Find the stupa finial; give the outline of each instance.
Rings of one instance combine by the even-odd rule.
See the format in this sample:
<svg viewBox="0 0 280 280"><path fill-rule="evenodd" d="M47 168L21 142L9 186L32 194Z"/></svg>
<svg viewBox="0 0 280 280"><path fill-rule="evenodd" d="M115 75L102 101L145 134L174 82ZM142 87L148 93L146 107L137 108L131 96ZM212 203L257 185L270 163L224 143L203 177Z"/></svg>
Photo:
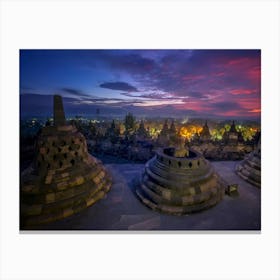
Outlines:
<svg viewBox="0 0 280 280"><path fill-rule="evenodd" d="M65 125L66 119L65 120L65 115L63 106L62 97L59 95L54 95L54 125L56 126Z"/></svg>

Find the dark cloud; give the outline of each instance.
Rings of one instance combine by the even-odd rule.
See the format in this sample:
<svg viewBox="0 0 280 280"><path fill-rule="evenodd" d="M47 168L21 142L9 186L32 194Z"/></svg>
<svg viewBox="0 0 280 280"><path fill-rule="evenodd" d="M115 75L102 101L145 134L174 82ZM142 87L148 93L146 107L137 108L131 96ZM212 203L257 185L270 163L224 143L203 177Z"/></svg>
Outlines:
<svg viewBox="0 0 280 280"><path fill-rule="evenodd" d="M198 91L194 91L182 90L184 91L180 91L173 93L174 96L179 97L186 97L199 98L197 99L203 98L205 97L205 93L203 93Z"/></svg>
<svg viewBox="0 0 280 280"><path fill-rule="evenodd" d="M160 90L168 92L178 96L187 96L187 92L201 92L202 95L211 89L220 89L230 87L256 88L260 87L260 50L197 50L195 51L174 51L162 57L161 61L158 63L155 71L143 73L142 77L140 77L140 81L150 87L155 87ZM198 96L199 99L204 96Z"/></svg>
<svg viewBox="0 0 280 280"><path fill-rule="evenodd" d="M22 91L27 90L35 90L35 88L26 86L22 86L21 85L20 90L24 90Z"/></svg>
<svg viewBox="0 0 280 280"><path fill-rule="evenodd" d="M36 93L45 94L59 88L63 96L72 97L81 101L83 106L91 106L96 103L113 104L109 106L124 106L130 104L143 102L143 106L150 106L152 111L158 104L161 109L164 104L173 104L178 111L186 108L203 114L208 113L212 115L230 114L253 116L252 112L260 109L261 50L77 50L63 51L37 51L33 58L25 55L21 59L21 73L29 73L30 79L21 74L21 94ZM86 90L93 85L97 85L101 88L112 89L110 96L117 97L110 100L103 97L104 91L97 91L95 96L86 95ZM79 89L64 87L66 84L60 84L60 76L63 72L62 81L65 74L73 80ZM42 84L47 84L46 88L40 89ZM22 86L34 86L37 90ZM78 80L82 71L83 78ZM45 82L46 77L52 84ZM44 69L45 75L41 74Z"/></svg>
<svg viewBox="0 0 280 280"><path fill-rule="evenodd" d="M98 58L102 58L111 68L119 69L117 70L123 70L133 74L142 74L146 71L151 71L156 67L156 63L153 59L145 57L144 56L139 54L134 51L126 50L128 51L120 51L116 50L114 51L103 51L100 57Z"/></svg>
<svg viewBox="0 0 280 280"><path fill-rule="evenodd" d="M115 99L107 98L93 98L85 100L83 99L81 100L77 98L63 97L64 108L66 116L80 114L78 115L89 114L94 114L97 108L102 108L102 114L107 116L112 115L121 115L123 116L129 111L136 113L143 114L147 113L147 109L144 107L138 107L134 106L134 102L141 103L143 101L135 100L130 101L121 99L113 98ZM28 94L24 95L20 95L20 102L21 116L39 116L43 115L48 116L52 115L53 107L53 95Z"/></svg>
<svg viewBox="0 0 280 280"><path fill-rule="evenodd" d="M96 69L100 67L106 68L110 71L121 71L128 72L133 75L142 74L146 71L153 71L151 70L157 66L155 60L149 57L145 57L145 50L86 50L80 51L71 51L66 54L79 58L80 62L92 68Z"/></svg>
<svg viewBox="0 0 280 280"><path fill-rule="evenodd" d="M127 92L135 92L139 91L133 86L125 82L109 82L101 84L100 85L101 88L105 88L113 90L119 90Z"/></svg>
<svg viewBox="0 0 280 280"><path fill-rule="evenodd" d="M126 96L130 97L139 98L154 100L174 100L183 99L181 100L185 99L179 96L167 96L166 93L150 92L152 93L137 93L137 95L136 95L133 93L128 92L124 92L120 94Z"/></svg>
<svg viewBox="0 0 280 280"><path fill-rule="evenodd" d="M146 94L142 94L138 97L144 98L155 99L175 99L172 97L166 97L166 95L165 94L155 93L148 93Z"/></svg>
<svg viewBox="0 0 280 280"><path fill-rule="evenodd" d="M201 67L204 67L209 68L209 65L213 65L214 67L220 64L226 64L230 62L231 61L236 61L245 58L247 58L251 60L259 59L260 57L260 50L222 50L216 49L212 50L196 50L190 58L189 63L192 67L193 72L197 70L201 71Z"/></svg>
<svg viewBox="0 0 280 280"><path fill-rule="evenodd" d="M20 95L36 95L37 93L36 92L28 91L22 91L21 90Z"/></svg>
<svg viewBox="0 0 280 280"><path fill-rule="evenodd" d="M212 103L208 104L208 107L214 109L212 110L216 110L220 112L225 112L233 110L240 110L244 109L241 104L233 102L229 102L225 101L224 102L220 102Z"/></svg>
<svg viewBox="0 0 280 280"><path fill-rule="evenodd" d="M86 94L81 90L76 89L72 88L61 88L59 89L66 93L77 96L83 96L81 97L91 96L87 94Z"/></svg>
<svg viewBox="0 0 280 280"><path fill-rule="evenodd" d="M94 97L92 98L87 98L83 99L84 102L89 101L95 102L96 100L96 102L99 101L99 102L111 100L109 101L123 101L123 99L119 98L98 98Z"/></svg>
<svg viewBox="0 0 280 280"><path fill-rule="evenodd" d="M128 92L124 92L120 94L125 96L132 97L143 98L156 99L160 99L165 97L161 94L157 93L137 93L137 95L134 94L136 93Z"/></svg>
<svg viewBox="0 0 280 280"><path fill-rule="evenodd" d="M134 95L130 92L123 92L119 94L121 94L121 95L129 97L134 97Z"/></svg>

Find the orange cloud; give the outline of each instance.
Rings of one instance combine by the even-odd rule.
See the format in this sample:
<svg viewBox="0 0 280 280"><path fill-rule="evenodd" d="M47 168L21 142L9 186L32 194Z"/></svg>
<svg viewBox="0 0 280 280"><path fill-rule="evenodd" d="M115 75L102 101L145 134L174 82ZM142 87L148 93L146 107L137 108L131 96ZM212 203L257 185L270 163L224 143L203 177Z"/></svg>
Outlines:
<svg viewBox="0 0 280 280"><path fill-rule="evenodd" d="M251 113L260 113L261 111L261 109L254 109L249 111Z"/></svg>
<svg viewBox="0 0 280 280"><path fill-rule="evenodd" d="M251 94L256 93L256 90L246 89L237 89L235 90L231 90L230 93L234 95L247 94Z"/></svg>

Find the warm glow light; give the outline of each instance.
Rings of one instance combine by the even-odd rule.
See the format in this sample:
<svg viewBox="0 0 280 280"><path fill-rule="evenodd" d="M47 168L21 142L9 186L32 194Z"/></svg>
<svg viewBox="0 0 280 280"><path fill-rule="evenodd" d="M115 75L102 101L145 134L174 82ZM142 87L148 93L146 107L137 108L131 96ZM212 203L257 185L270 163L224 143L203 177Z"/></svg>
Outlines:
<svg viewBox="0 0 280 280"><path fill-rule="evenodd" d="M135 106L144 107L151 106L149 107L156 106L171 105L171 104L175 105L180 104L186 104L180 99L175 99L171 100L157 100L141 101L141 103L137 102L136 101L133 105Z"/></svg>
<svg viewBox="0 0 280 280"><path fill-rule="evenodd" d="M261 109L254 109L249 111L251 113L260 113L261 111Z"/></svg>
<svg viewBox="0 0 280 280"><path fill-rule="evenodd" d="M189 141L196 133L200 135L201 132L203 128L201 126L189 125L190 126L185 126L181 127L180 132L179 131L180 136L181 136L188 139Z"/></svg>

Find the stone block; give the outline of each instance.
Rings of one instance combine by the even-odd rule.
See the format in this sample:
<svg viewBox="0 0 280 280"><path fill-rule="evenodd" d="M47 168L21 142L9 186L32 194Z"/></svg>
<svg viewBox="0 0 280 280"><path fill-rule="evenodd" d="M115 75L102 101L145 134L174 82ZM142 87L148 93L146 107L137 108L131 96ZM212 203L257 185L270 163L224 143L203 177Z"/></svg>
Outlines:
<svg viewBox="0 0 280 280"><path fill-rule="evenodd" d="M162 197L167 200L171 200L171 191L167 190L162 190Z"/></svg>
<svg viewBox="0 0 280 280"><path fill-rule="evenodd" d="M232 185L228 185L225 190L225 193L230 196L237 196L239 195L238 188L238 184L230 184Z"/></svg>
<svg viewBox="0 0 280 280"><path fill-rule="evenodd" d="M61 182L57 184L57 188L58 190L62 190L66 189L68 185L68 181L64 181L62 182Z"/></svg>
<svg viewBox="0 0 280 280"><path fill-rule="evenodd" d="M76 185L80 185L84 183L85 180L84 179L82 176L80 176L76 178Z"/></svg>
<svg viewBox="0 0 280 280"><path fill-rule="evenodd" d="M50 193L46 194L46 195L45 199L46 203L51 203L55 201L55 193Z"/></svg>
<svg viewBox="0 0 280 280"><path fill-rule="evenodd" d="M47 175L45 179L45 184L51 184L52 180L52 175Z"/></svg>
<svg viewBox="0 0 280 280"><path fill-rule="evenodd" d="M191 195L195 195L196 194L195 189L196 188L193 187L189 188L189 194Z"/></svg>
<svg viewBox="0 0 280 280"><path fill-rule="evenodd" d="M93 177L93 181L97 186L99 184L100 180L100 179L97 175L94 179Z"/></svg>
<svg viewBox="0 0 280 280"><path fill-rule="evenodd" d="M70 216L74 213L73 209L69 208L65 209L63 211L63 216L64 218Z"/></svg>
<svg viewBox="0 0 280 280"><path fill-rule="evenodd" d="M34 185L25 185L22 187L22 191L25 192L32 192L35 187Z"/></svg>
<svg viewBox="0 0 280 280"><path fill-rule="evenodd" d="M40 215L42 211L42 205L33 205L26 207L24 210L24 214L27 215L31 216Z"/></svg>
<svg viewBox="0 0 280 280"><path fill-rule="evenodd" d="M192 196L186 196L182 197L183 206L184 205L192 204L194 201Z"/></svg>

